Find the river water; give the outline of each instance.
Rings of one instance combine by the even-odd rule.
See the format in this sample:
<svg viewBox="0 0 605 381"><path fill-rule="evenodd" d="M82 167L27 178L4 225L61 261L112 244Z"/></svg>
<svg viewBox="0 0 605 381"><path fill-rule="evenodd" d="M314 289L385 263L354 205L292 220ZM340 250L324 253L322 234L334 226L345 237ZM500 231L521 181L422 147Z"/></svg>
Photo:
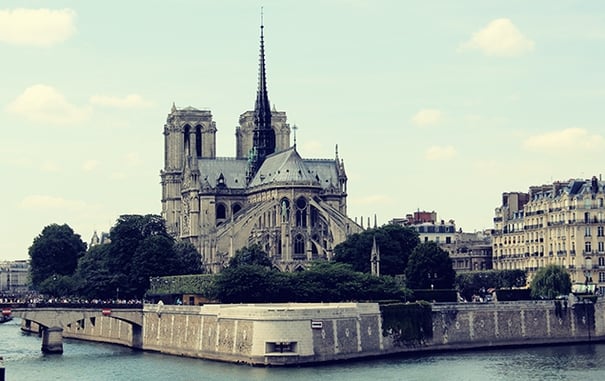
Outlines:
<svg viewBox="0 0 605 381"><path fill-rule="evenodd" d="M601 380L605 377L605 344L594 344L474 351L466 351L394 357L323 365L288 368L263 368L186 358L132 350L121 346L86 342L75 340L64 340L64 355L45 355L41 353L41 339L36 335L23 334L20 330L18 318L11 322L0 324L0 356L4 356L6 381L49 380L127 380L166 380L177 381L200 380L278 380L282 381L315 380L345 381L372 380L410 380L437 381L473 380L483 381L498 380L568 380L572 381Z"/></svg>

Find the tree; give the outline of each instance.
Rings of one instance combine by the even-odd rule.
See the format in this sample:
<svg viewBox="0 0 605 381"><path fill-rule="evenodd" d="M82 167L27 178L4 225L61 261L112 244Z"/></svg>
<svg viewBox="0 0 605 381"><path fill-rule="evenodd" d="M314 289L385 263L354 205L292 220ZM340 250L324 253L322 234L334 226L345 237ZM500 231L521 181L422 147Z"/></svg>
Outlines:
<svg viewBox="0 0 605 381"><path fill-rule="evenodd" d="M410 256L406 272L406 279L408 288L415 289L426 289L430 288L445 289L451 289L455 281L455 272L452 267L452 262L447 252L442 249L434 242L426 242L419 245L415 248Z"/></svg>
<svg viewBox="0 0 605 381"><path fill-rule="evenodd" d="M178 272L179 266L174 250L174 242L172 238L165 235L153 235L143 239L138 245L132 258L132 270L130 276L129 283L130 289L124 290L126 293L136 297L142 297L149 287L149 279L151 276L174 275Z"/></svg>
<svg viewBox="0 0 605 381"><path fill-rule="evenodd" d="M221 272L217 277L215 283L215 297L223 303L258 303L301 302L328 302L380 300L402 300L407 294L403 287L397 283L393 277L387 276L374 276L352 270L351 265L333 262L319 261L311 264L310 268L303 271L291 273L283 273L269 267L256 264L241 264L229 267Z"/></svg>
<svg viewBox="0 0 605 381"><path fill-rule="evenodd" d="M539 298L552 299L559 295L568 295L571 291L571 277L565 268L557 265L548 265L538 269L531 282L531 297L537 299Z"/></svg>
<svg viewBox="0 0 605 381"><path fill-rule="evenodd" d="M121 272L128 274L132 273L132 257L142 241L151 236L164 236L172 239L166 231L165 222L161 216L149 214L147 215L121 215L114 226L110 231L111 249L111 255L109 261L110 271Z"/></svg>
<svg viewBox="0 0 605 381"><path fill-rule="evenodd" d="M390 276L375 276L365 273L354 271L350 265L336 262L317 261L312 263L311 267L304 271L295 273L296 286L294 291L298 302L330 302L380 300L402 300L406 295L406 291Z"/></svg>
<svg viewBox="0 0 605 381"><path fill-rule="evenodd" d="M266 252L257 244L254 244L247 247L237 250L234 256L230 259L229 263L229 267L235 267L243 265L256 265L264 267L272 267L272 262L270 258Z"/></svg>
<svg viewBox="0 0 605 381"><path fill-rule="evenodd" d="M77 291L77 284L75 280L72 276L64 275L54 275L47 278L39 284L38 291L41 293L55 297L70 296L74 295Z"/></svg>
<svg viewBox="0 0 605 381"><path fill-rule="evenodd" d="M414 229L397 225L387 225L376 229L370 229L358 234L353 234L343 242L335 247L334 252L334 260L338 262L350 264L353 270L368 273L370 272L370 256L374 238L380 250L380 273L384 275L392 275L403 274L407 265L409 256L412 251L419 243L418 233Z"/></svg>
<svg viewBox="0 0 605 381"><path fill-rule="evenodd" d="M176 270L176 275L195 274L199 274L203 273L202 263L201 260L201 256L196 249L190 242L184 241L179 241L174 244L174 250L178 266Z"/></svg>
<svg viewBox="0 0 605 381"><path fill-rule="evenodd" d="M176 255L173 248L174 240L166 231L165 222L160 216L150 214L146 215L121 215L110 231L110 251L107 260L108 270L114 277L115 290L120 289L120 295L124 298L141 298L149 285L149 276L166 275L174 275L178 265L175 259Z"/></svg>
<svg viewBox="0 0 605 381"><path fill-rule="evenodd" d="M77 291L79 295L87 298L110 299L116 294L116 291L122 283L124 278L121 273L114 273L109 270L110 244L104 244L91 247L88 251L79 261L77 270L74 277L79 285Z"/></svg>
<svg viewBox="0 0 605 381"><path fill-rule="evenodd" d="M52 224L45 227L40 234L33 240L33 244L29 247L30 265L30 271L33 289L39 289L40 285L47 279L54 276L72 275L77 268L78 260L86 252L86 244L81 240L80 235L74 233L71 227L66 224L60 225L56 224Z"/></svg>
<svg viewBox="0 0 605 381"><path fill-rule="evenodd" d="M488 271L477 271L461 273L456 275L456 287L466 300L471 300L473 295L478 295L483 296L489 288L502 289L525 286L526 282L526 278L525 271L521 270L490 270Z"/></svg>
<svg viewBox="0 0 605 381"><path fill-rule="evenodd" d="M215 284L217 298L223 303L261 303L271 301L270 293L274 284L272 279L277 272L267 267L253 264L240 264L236 266L231 266L225 269L217 276Z"/></svg>

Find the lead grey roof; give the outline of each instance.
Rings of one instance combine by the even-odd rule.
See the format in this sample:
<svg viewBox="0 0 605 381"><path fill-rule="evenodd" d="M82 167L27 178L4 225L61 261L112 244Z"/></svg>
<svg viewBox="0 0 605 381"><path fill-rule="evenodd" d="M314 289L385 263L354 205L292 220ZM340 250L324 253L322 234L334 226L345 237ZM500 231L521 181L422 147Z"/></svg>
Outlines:
<svg viewBox="0 0 605 381"><path fill-rule="evenodd" d="M201 175L200 180L203 188L207 184L212 188L216 187L217 181L221 174L223 175L226 187L234 189L242 189L246 188L246 180L247 160L243 159L227 158L217 158L213 159L198 159L198 165Z"/></svg>
<svg viewBox="0 0 605 381"><path fill-rule="evenodd" d="M337 164L335 160L327 159L302 159L294 146L283 151L268 156L251 182L249 187L271 184L287 183L291 184L295 183L318 186L324 189L335 187L338 183ZM222 174L227 187L233 189L246 189L246 182L247 160L231 158L216 158L214 159L198 159L198 165L201 175L200 179L202 187L216 188L218 178Z"/></svg>
<svg viewBox="0 0 605 381"><path fill-rule="evenodd" d="M269 183L298 183L310 185L318 185L318 181L302 159L294 147L282 151L268 156L263 163L255 176L251 182L249 187L253 187Z"/></svg>

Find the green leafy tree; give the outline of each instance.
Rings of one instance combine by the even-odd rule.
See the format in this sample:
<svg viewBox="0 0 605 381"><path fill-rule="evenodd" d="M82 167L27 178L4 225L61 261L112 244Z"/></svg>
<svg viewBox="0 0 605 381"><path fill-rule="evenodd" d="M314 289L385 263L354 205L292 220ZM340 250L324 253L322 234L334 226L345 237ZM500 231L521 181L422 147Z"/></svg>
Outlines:
<svg viewBox="0 0 605 381"><path fill-rule="evenodd" d="M417 232L414 229L397 225L386 225L379 228L367 230L361 233L351 235L348 239L336 246L334 250L334 260L338 262L350 264L355 271L370 273L370 257L374 238L380 251L380 273L384 275L392 275L403 274L407 265L409 256L414 248L420 243Z"/></svg>
<svg viewBox="0 0 605 381"><path fill-rule="evenodd" d="M272 267L272 262L267 253L257 244L254 244L236 251L235 255L230 259L229 263L229 267L235 267L243 265L256 265L264 267Z"/></svg>
<svg viewBox="0 0 605 381"><path fill-rule="evenodd" d="M490 270L486 271L477 271L461 273L456 275L456 287L463 297L467 300L471 300L473 295L478 295L483 296L490 288L497 289L503 289L517 287L522 287L526 285L526 278L525 271L521 270Z"/></svg>
<svg viewBox="0 0 605 381"><path fill-rule="evenodd" d="M354 271L351 265L336 262L316 261L307 270L297 273L295 279L296 285L295 289L296 301L303 302L328 302L382 300L401 300L407 296L407 291L390 276L375 276L365 273Z"/></svg>
<svg viewBox="0 0 605 381"><path fill-rule="evenodd" d="M76 234L67 224L60 225L56 224L52 224L45 227L40 234L33 240L33 244L29 247L30 265L30 273L33 288L39 290L42 283L49 278L55 276L71 276L77 268L78 260L86 251L86 244L81 240L80 235Z"/></svg>
<svg viewBox="0 0 605 381"><path fill-rule="evenodd" d="M571 277L564 267L553 265L548 265L538 269L531 282L531 297L537 299L539 298L552 299L559 295L568 295L571 291Z"/></svg>
<svg viewBox="0 0 605 381"><path fill-rule="evenodd" d="M137 247L132 257L132 265L128 285L130 287L123 291L128 295L138 297L142 297L149 287L149 279L151 276L172 275L179 273L180 265L177 260L174 250L174 242L172 238L166 235L152 235L143 239Z"/></svg>
<svg viewBox="0 0 605 381"><path fill-rule="evenodd" d="M442 249L434 242L426 242L419 245L415 248L410 256L406 272L406 279L408 288L415 289L426 289L430 288L441 289L452 289L455 281L455 272L452 267L452 262L447 252Z"/></svg>
<svg viewBox="0 0 605 381"><path fill-rule="evenodd" d="M296 283L296 297L297 301L312 302L334 302L348 300L352 300L358 297L362 286L359 277L363 274L353 270L351 265L347 264L334 262L319 261L312 264L310 268L297 274Z"/></svg>
<svg viewBox="0 0 605 381"><path fill-rule="evenodd" d="M242 264L235 266L230 266L218 275L215 282L215 297L223 303L317 302L361 301L374 300L401 300L408 294L401 285L397 283L393 277L387 276L378 277L352 270L351 265L333 262L319 261L314 263L307 270L291 273L283 273L265 266L254 264Z"/></svg>
<svg viewBox="0 0 605 381"><path fill-rule="evenodd" d="M110 299L117 293L116 291L123 283L126 277L121 273L114 273L109 270L110 246L108 243L91 247L88 251L79 261L77 270L75 276L79 285L78 290L79 295L88 298Z"/></svg>
<svg viewBox="0 0 605 381"><path fill-rule="evenodd" d="M120 289L121 298L141 298L149 285L149 276L162 275L174 275L177 271L178 262L174 259L176 255L173 248L174 240L166 231L165 222L159 215L121 215L110 231L110 251L107 260L107 268L114 277L111 283L114 290Z"/></svg>
<svg viewBox="0 0 605 381"><path fill-rule="evenodd" d="M76 294L77 290L77 284L72 276L64 275L54 275L45 279L39 286L38 291L46 295L57 297L71 296Z"/></svg>
<svg viewBox="0 0 605 381"><path fill-rule="evenodd" d="M203 273L203 269L201 260L201 256L194 246L189 242L183 241L179 241L174 244L174 250L176 257L177 263L177 267L176 271L177 275L194 274L199 274Z"/></svg>
<svg viewBox="0 0 605 381"><path fill-rule="evenodd" d="M116 223L110 231L111 249L111 255L108 262L111 271L128 274L132 274L132 258L138 247L146 238L153 236L163 236L170 237L166 231L165 222L159 215L123 215L118 218Z"/></svg>
<svg viewBox="0 0 605 381"><path fill-rule="evenodd" d="M269 302L271 298L268 294L274 284L273 278L276 272L267 267L253 264L241 264L236 266L231 266L225 269L218 275L215 283L216 293L216 297L223 303L258 303Z"/></svg>

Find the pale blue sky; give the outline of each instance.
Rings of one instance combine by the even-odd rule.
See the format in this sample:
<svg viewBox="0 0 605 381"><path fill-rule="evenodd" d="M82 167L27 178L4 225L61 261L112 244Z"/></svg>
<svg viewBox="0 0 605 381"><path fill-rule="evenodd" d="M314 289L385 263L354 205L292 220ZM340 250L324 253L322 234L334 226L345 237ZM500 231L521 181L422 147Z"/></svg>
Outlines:
<svg viewBox="0 0 605 381"><path fill-rule="evenodd" d="M107 232L121 213L161 213L159 173L163 163L163 126L172 105L211 109L217 125L218 156L235 156L234 133L240 114L253 108L257 83L260 6L264 6L269 99L278 110L286 112L291 125L298 125L297 144L302 157L333 158L336 143L348 173L348 214L353 218L377 216L379 224L418 209L437 212L440 219L453 219L465 232L490 228L503 191L527 191L529 186L574 178L588 178L602 173L605 148L605 3L598 1L403 1L399 0L253 1L19 1L3 0L0 6L0 53L3 74L0 89L1 160L3 215L0 224L0 259L25 258L34 237L49 223L67 223L88 243L94 230Z"/></svg>

